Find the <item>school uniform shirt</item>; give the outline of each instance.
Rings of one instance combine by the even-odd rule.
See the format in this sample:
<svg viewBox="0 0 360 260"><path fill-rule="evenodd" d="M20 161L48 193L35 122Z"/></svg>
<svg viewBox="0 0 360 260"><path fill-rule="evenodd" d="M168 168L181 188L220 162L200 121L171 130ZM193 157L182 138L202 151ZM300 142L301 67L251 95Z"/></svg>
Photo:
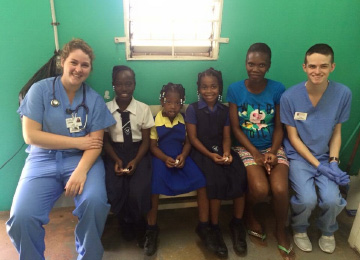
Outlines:
<svg viewBox="0 0 360 260"><path fill-rule="evenodd" d="M189 192L204 187L206 183L203 174L197 166L188 155L185 159L185 163L183 168L168 168L164 162L153 155L152 163L153 167L152 188L152 194L162 194L172 196ZM168 117L163 116L161 111L159 111L155 119L155 125L151 130L151 134L150 138L157 140L159 149L168 156L172 157L174 160L182 152L186 136L185 122L183 116L179 113L171 122Z"/></svg>
<svg viewBox="0 0 360 260"><path fill-rule="evenodd" d="M206 183L207 195L209 199L218 199L225 200L239 198L245 193L247 181L246 180L246 171L244 165L237 154L232 149L230 151L234 161L229 165L219 165L193 147L190 156L204 174L206 179ZM212 111L202 99L201 99L200 101L189 105L187 110L185 119L186 123L195 124L198 139L207 149L213 153L217 153L222 156L223 154L223 130L225 126L229 126L229 108L222 104L217 102Z"/></svg>
<svg viewBox="0 0 360 260"><path fill-rule="evenodd" d="M132 142L138 142L142 140L142 129L148 129L154 126L154 120L149 106L133 98L128 106L124 111L130 112L130 117L129 115L130 120L132 135ZM116 98L106 103L106 105L116 121L116 124L104 130L109 133L113 142L124 142L123 136L121 114L116 110L120 108L116 102Z"/></svg>

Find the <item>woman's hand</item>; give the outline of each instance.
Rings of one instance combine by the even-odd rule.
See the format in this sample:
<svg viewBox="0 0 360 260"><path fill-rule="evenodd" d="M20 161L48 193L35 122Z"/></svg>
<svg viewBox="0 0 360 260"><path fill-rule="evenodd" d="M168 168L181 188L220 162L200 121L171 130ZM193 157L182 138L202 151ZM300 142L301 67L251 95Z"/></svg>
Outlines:
<svg viewBox="0 0 360 260"><path fill-rule="evenodd" d="M186 156L185 156L181 154L177 156L175 162L175 167L178 168L183 168L185 164L185 162Z"/></svg>
<svg viewBox="0 0 360 260"><path fill-rule="evenodd" d="M87 135L82 137L78 137L75 139L77 142L77 148L81 150L100 149L102 148L103 144L103 140L101 137L95 136L90 136L89 134Z"/></svg>
<svg viewBox="0 0 360 260"><path fill-rule="evenodd" d="M274 154L270 152L269 152L264 155L265 159L265 161L264 165L266 170L268 174L270 174L272 169L278 162L277 156Z"/></svg>
<svg viewBox="0 0 360 260"><path fill-rule="evenodd" d="M258 151L256 151L253 155L252 153L253 158L257 165L264 166L265 166L266 160L265 161L265 156Z"/></svg>
<svg viewBox="0 0 360 260"><path fill-rule="evenodd" d="M74 196L79 195L82 193L87 176L87 173L85 172L80 171L76 169L75 169L73 173L71 175L65 187L65 195L67 196L76 197Z"/></svg>
<svg viewBox="0 0 360 260"><path fill-rule="evenodd" d="M278 163L278 159L276 155L270 152L269 152L264 155L265 159L265 161L266 163L272 165L270 166L274 166Z"/></svg>

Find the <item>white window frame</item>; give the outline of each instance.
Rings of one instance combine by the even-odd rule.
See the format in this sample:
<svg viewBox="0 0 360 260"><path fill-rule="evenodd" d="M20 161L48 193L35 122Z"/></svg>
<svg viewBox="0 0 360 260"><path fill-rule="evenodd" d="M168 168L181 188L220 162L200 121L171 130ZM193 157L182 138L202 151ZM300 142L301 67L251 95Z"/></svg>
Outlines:
<svg viewBox="0 0 360 260"><path fill-rule="evenodd" d="M115 43L125 43L126 47L126 59L129 60L217 60L219 56L219 51L220 43L229 43L229 38L220 38L221 30L221 25L223 4L223 0L213 0L218 8L217 19L211 20L212 24L212 36L208 39L197 39L197 41L208 41L210 46L179 46L180 42L186 40L180 39L176 39L168 40L166 46L155 45L149 46L132 46L130 35L131 34L130 29L132 21L130 17L130 0L123 0L124 14L125 37L114 37ZM148 39L146 40L153 41L157 39ZM166 0L170 2L175 0Z"/></svg>

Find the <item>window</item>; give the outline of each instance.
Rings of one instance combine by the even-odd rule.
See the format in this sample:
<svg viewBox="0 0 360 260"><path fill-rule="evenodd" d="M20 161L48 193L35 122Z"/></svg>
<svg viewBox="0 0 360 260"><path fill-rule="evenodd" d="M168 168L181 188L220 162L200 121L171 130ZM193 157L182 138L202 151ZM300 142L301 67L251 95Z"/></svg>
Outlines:
<svg viewBox="0 0 360 260"><path fill-rule="evenodd" d="M125 37L115 37L115 43L125 42L126 46L126 55L128 60L140 59L151 60L213 60L218 58L219 48L219 44L228 42L228 38L220 38L221 26L221 19L223 0L124 0L124 13Z"/></svg>

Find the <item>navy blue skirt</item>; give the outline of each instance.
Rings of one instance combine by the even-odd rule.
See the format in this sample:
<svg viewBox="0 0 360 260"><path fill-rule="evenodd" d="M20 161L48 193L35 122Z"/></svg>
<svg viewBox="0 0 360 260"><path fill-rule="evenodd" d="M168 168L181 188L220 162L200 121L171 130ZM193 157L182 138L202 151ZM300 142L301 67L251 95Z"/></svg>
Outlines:
<svg viewBox="0 0 360 260"><path fill-rule="evenodd" d="M106 173L106 184L108 200L111 205L111 211L115 214L122 215L127 219L131 219L135 222L139 221L145 215L146 215L151 208L151 178L152 174L151 157L149 153L147 153L138 164L134 173L130 176L126 175L120 176L116 175L114 169L115 163L110 156L105 156L104 160ZM117 155L122 161L125 167L130 161L134 159L140 146L141 142L136 143L133 143L131 149L126 149L122 143L113 143L113 147Z"/></svg>

